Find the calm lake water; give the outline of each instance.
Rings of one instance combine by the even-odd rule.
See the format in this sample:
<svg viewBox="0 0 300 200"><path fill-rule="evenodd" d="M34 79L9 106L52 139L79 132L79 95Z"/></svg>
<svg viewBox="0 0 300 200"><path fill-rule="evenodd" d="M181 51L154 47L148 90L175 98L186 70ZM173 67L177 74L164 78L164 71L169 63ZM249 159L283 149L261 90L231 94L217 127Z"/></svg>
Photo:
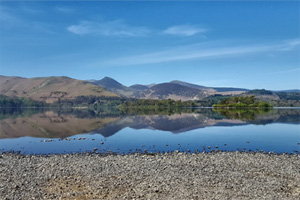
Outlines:
<svg viewBox="0 0 300 200"><path fill-rule="evenodd" d="M0 110L0 151L4 152L13 151L25 154L53 154L83 152L92 152L105 153L109 152L120 153L149 152L171 152L177 150L187 152L220 150L227 151L261 151L280 153L300 153L300 109L275 109L267 111L259 110L213 110L209 108L184 111L168 111L162 112L136 111L125 114L115 110L102 111L74 110L11 110Z"/></svg>

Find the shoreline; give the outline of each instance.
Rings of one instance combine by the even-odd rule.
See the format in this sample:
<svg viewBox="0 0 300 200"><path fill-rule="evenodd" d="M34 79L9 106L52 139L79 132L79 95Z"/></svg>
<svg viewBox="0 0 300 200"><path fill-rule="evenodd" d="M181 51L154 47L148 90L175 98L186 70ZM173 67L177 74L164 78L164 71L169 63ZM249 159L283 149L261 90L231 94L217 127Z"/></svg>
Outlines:
<svg viewBox="0 0 300 200"><path fill-rule="evenodd" d="M163 155L176 154L180 155L185 154L193 155L206 154L217 154L224 153L228 154L233 153L250 154L254 154L277 155L284 155L288 156L299 155L300 157L300 151L294 150L292 151L294 152L279 152L259 150L218 150L216 149L201 151L197 149L196 151L190 151L192 150L184 151L175 150L173 151L154 151L156 152L147 151L146 149L142 150L133 151L125 153L125 152L112 151L110 150L104 151L100 151L96 148L95 147L93 151L77 152L52 153L23 153L20 151L12 151L14 150L6 151L0 151L0 156L7 155L13 156L28 157L43 157L62 156L66 156L70 155L77 156L90 156L88 155L95 156L103 157L110 156L129 156L129 155L148 156ZM47 142L52 142L50 141L46 141ZM41 142L45 142L45 141L41 141ZM300 143L296 144L300 145ZM207 147L211 148L210 146Z"/></svg>
<svg viewBox="0 0 300 200"><path fill-rule="evenodd" d="M0 153L0 199L215 199L300 199L300 154L282 154L253 152L249 153L243 152L219 152L201 153L192 154L177 152L169 153L137 154L118 155L82 153L78 154L46 155L27 155L7 153Z"/></svg>

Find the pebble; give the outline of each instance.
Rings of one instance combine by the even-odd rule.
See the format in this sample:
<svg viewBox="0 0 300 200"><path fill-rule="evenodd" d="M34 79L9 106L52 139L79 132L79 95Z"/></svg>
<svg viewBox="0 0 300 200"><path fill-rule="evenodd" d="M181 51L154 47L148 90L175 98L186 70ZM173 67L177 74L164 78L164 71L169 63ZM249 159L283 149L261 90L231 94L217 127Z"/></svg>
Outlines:
<svg viewBox="0 0 300 200"><path fill-rule="evenodd" d="M299 199L300 183L300 154L291 155L270 153L224 152L214 151L210 153L192 154L180 152L177 150L173 153L141 154L136 153L124 155L100 154L73 154L38 156L32 155L26 156L18 154L8 153L0 154L1 161L0 166L0 199L47 199L198 199L199 196L203 199Z"/></svg>

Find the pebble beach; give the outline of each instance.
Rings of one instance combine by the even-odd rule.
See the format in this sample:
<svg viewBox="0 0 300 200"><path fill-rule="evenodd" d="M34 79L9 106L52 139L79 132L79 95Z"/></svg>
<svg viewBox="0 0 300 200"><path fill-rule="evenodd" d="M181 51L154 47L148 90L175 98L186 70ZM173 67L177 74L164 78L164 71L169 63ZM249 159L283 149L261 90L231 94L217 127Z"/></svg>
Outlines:
<svg viewBox="0 0 300 200"><path fill-rule="evenodd" d="M87 154L46 155L41 156L31 155L24 155L8 153L0 154L0 199L130 199L300 199L300 154L278 154L235 152L219 152L190 154L186 153L175 152L173 153L141 154L115 155Z"/></svg>

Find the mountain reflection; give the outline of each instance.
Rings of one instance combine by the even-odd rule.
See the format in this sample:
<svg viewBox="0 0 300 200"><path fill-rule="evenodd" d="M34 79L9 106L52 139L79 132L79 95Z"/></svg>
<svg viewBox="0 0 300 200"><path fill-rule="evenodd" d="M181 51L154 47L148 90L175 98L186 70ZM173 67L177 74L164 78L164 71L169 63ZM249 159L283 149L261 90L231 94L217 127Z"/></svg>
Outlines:
<svg viewBox="0 0 300 200"><path fill-rule="evenodd" d="M85 133L89 132L98 128L104 127L104 125L116 120L120 118L116 117L96 118L80 118L73 114L59 114L55 112L51 111L45 111L45 112L34 114L28 117L7 118L0 120L1 131L0 134L0 138L12 138L28 136L34 137L57 138L64 138L68 136Z"/></svg>
<svg viewBox="0 0 300 200"><path fill-rule="evenodd" d="M134 129L148 129L166 131L176 134L201 128L216 126L234 126L252 124L285 123L291 123L300 124L300 109L291 109L255 110L246 109L242 110L223 109L219 110L205 109L196 109L185 113L175 112L175 114L164 115L160 113L158 114L143 114L139 113L138 115L121 113L115 110L98 112L85 110L58 110L54 111L34 110L0 110L0 138L12 138L28 136L34 137L55 138L63 138L74 135L88 133L96 133L108 137L127 127Z"/></svg>

